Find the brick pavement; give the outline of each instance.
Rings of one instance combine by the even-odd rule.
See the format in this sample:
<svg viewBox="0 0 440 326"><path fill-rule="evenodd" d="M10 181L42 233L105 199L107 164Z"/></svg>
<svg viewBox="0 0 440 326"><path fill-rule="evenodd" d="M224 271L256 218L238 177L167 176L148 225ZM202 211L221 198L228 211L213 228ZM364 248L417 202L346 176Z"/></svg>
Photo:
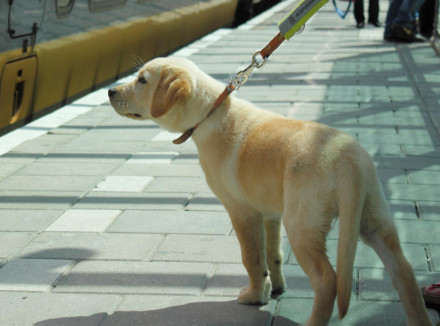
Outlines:
<svg viewBox="0 0 440 326"><path fill-rule="evenodd" d="M104 88L0 139L0 223L0 325L285 325L296 325L305 321L310 313L313 295L308 281L283 238L284 266L289 290L280 298L261 308L239 305L235 300L240 288L248 284L246 274L240 262L239 248L227 214L207 186L198 163L196 149L191 141L179 146L170 143L174 136L147 122L130 121L119 116L110 108ZM314 120L328 124L355 136L374 158L399 231L404 251L415 270L420 285L440 281L440 198L440 60L428 44L400 45L382 42L382 30L371 27L356 31L353 16L341 21L331 4L327 4L306 26L306 30L281 46L262 70L255 73L237 95L291 118ZM237 29L221 29L174 54L187 56L215 77L224 81L249 63L251 55L267 43L277 32L276 23L293 6L292 1L286 1ZM355 262L353 295L349 313L341 323L334 314L330 325L401 325L405 323L405 315L382 264L370 248L360 244ZM329 233L328 252L331 262L335 264L337 232L336 228ZM384 21L387 3L381 3L380 21ZM430 309L433 322L439 322L438 314Z"/></svg>

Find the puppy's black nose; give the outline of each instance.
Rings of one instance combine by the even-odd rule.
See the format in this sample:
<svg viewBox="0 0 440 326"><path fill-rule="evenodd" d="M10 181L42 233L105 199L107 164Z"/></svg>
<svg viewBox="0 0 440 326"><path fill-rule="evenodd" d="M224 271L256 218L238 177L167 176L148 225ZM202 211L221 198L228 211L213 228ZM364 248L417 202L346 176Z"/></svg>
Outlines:
<svg viewBox="0 0 440 326"><path fill-rule="evenodd" d="M109 98L112 98L117 92L114 88L111 88L108 90L108 94Z"/></svg>

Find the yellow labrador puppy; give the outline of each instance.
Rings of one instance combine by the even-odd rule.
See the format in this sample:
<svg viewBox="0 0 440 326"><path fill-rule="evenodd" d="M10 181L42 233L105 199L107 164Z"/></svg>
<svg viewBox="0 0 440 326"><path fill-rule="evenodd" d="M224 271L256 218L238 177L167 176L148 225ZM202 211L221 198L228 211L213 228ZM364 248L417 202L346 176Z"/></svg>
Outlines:
<svg viewBox="0 0 440 326"><path fill-rule="evenodd" d="M160 126L172 132L183 132L197 126L192 136L199 153L199 159L210 187L228 211L241 247L243 263L248 273L250 284L239 293L238 302L246 304L266 304L271 296L282 293L285 289L280 248L280 228L283 223L296 259L310 279L315 294L313 311L306 325L326 325L330 319L336 298L341 319L347 313L352 287L352 271L358 237L374 248L386 267L407 313L409 325L431 325L412 268L403 256L395 226L392 221L371 158L352 137L319 123L292 120L257 108L249 102L230 96L212 113L207 115L225 86L204 73L191 61L181 58L157 58L145 64L133 82L109 89L110 102L118 114L135 119L152 119ZM336 273L329 262L326 252L326 236L335 217L339 217L339 235Z"/></svg>

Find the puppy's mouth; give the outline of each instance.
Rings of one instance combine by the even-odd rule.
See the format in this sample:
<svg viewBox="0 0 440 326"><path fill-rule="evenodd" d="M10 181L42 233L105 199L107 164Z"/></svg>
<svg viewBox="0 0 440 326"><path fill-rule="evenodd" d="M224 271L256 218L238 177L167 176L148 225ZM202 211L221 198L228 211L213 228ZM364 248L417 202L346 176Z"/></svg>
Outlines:
<svg viewBox="0 0 440 326"><path fill-rule="evenodd" d="M141 115L142 114L125 112L127 109L128 104L126 101L120 100L111 100L111 103L116 112L121 115L125 117L138 120L140 119L144 119L145 118Z"/></svg>
<svg viewBox="0 0 440 326"><path fill-rule="evenodd" d="M121 113L125 116L129 118L138 120L139 119L143 119L143 116L141 114L133 113Z"/></svg>

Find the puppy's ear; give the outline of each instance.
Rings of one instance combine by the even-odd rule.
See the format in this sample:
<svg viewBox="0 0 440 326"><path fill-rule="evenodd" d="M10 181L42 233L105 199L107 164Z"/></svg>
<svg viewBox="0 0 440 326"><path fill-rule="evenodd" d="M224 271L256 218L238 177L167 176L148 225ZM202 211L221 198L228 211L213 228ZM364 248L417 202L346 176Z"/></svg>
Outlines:
<svg viewBox="0 0 440 326"><path fill-rule="evenodd" d="M153 118L157 118L165 114L177 103L184 100L190 95L191 89L191 81L187 71L169 67L163 67L160 73L160 77L153 94L151 110L151 115Z"/></svg>

